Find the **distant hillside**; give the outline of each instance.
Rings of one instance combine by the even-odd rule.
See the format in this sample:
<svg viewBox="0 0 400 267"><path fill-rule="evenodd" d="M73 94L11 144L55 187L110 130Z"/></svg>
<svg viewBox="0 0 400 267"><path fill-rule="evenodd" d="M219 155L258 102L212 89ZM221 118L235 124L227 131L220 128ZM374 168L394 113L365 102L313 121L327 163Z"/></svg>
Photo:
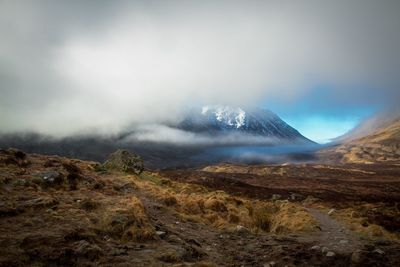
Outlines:
<svg viewBox="0 0 400 267"><path fill-rule="evenodd" d="M345 163L356 163L395 162L400 161L400 118L398 118L389 123L385 123L385 125L374 130L371 133L359 138L346 140L341 144L322 151L318 154L325 160L332 161L339 161Z"/></svg>
<svg viewBox="0 0 400 267"><path fill-rule="evenodd" d="M400 108L392 108L381 112L377 113L372 116L365 119L359 123L356 127L345 134L335 139L334 142L341 143L347 142L353 140L358 139L373 133L378 130L389 126L393 123L400 118Z"/></svg>

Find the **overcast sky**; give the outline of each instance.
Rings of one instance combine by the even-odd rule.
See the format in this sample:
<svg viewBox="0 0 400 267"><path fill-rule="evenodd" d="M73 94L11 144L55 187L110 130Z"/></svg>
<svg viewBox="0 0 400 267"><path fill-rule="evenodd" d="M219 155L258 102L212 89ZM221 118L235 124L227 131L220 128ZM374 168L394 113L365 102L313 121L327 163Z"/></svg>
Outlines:
<svg viewBox="0 0 400 267"><path fill-rule="evenodd" d="M0 0L0 132L33 131L61 136L84 132L114 133L133 124L177 119L188 106L207 104L226 104L244 106L261 105L276 112L311 138L325 140L340 134L352 127L360 119L377 110L395 105L400 99L400 1L339 0L335 1L147 1L53 1L38 1Z"/></svg>

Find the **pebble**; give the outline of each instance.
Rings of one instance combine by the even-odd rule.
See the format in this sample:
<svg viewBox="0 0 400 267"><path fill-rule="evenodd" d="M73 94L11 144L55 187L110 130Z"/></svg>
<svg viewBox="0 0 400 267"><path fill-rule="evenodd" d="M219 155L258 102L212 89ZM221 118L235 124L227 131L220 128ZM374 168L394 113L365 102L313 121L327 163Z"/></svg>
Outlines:
<svg viewBox="0 0 400 267"><path fill-rule="evenodd" d="M246 227L239 225L236 226L236 231L239 233L248 233L249 231Z"/></svg>
<svg viewBox="0 0 400 267"><path fill-rule="evenodd" d="M329 209L328 215L329 215L333 214L336 210L335 209L331 209L330 211Z"/></svg>
<svg viewBox="0 0 400 267"><path fill-rule="evenodd" d="M376 249L372 252L380 254L381 255L385 254L386 253L382 250L378 248Z"/></svg>
<svg viewBox="0 0 400 267"><path fill-rule="evenodd" d="M279 194L273 194L271 198L271 200L277 200L281 199L282 196Z"/></svg>
<svg viewBox="0 0 400 267"><path fill-rule="evenodd" d="M340 240L339 243L342 244L346 244L350 241L346 240Z"/></svg>
<svg viewBox="0 0 400 267"><path fill-rule="evenodd" d="M163 237L166 235L166 232L162 231L156 231L156 234L160 237L162 238Z"/></svg>
<svg viewBox="0 0 400 267"><path fill-rule="evenodd" d="M322 248L320 246L316 245L314 246L313 246L309 249L314 250L319 250Z"/></svg>
<svg viewBox="0 0 400 267"><path fill-rule="evenodd" d="M335 253L331 251L327 252L326 256L329 257L334 257L335 255Z"/></svg>
<svg viewBox="0 0 400 267"><path fill-rule="evenodd" d="M271 267L276 266L276 262L272 261L271 262L264 264L263 267Z"/></svg>

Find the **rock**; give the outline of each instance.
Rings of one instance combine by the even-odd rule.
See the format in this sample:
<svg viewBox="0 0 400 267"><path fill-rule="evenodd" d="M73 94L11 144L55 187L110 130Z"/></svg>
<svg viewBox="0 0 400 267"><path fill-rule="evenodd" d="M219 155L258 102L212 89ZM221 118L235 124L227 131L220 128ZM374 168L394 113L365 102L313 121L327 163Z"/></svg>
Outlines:
<svg viewBox="0 0 400 267"><path fill-rule="evenodd" d="M382 250L378 248L374 250L373 251L373 252L381 255L385 254L386 253Z"/></svg>
<svg viewBox="0 0 400 267"><path fill-rule="evenodd" d="M327 247L322 247L321 251L323 252L321 253L325 253L329 250L328 249Z"/></svg>
<svg viewBox="0 0 400 267"><path fill-rule="evenodd" d="M328 251L326 254L327 257L334 257L335 255L335 253L331 251Z"/></svg>
<svg viewBox="0 0 400 267"><path fill-rule="evenodd" d="M64 178L63 174L60 173L55 171L51 171L49 172L44 172L36 174L35 176L39 177L42 179L38 182L42 182L44 185L49 186L55 186L60 185L64 182Z"/></svg>
<svg viewBox="0 0 400 267"><path fill-rule="evenodd" d="M332 215L336 210L335 209L331 209L330 211L329 209L328 215Z"/></svg>
<svg viewBox="0 0 400 267"><path fill-rule="evenodd" d="M293 200L299 200L304 198L303 195L296 193L291 193L290 195L290 199Z"/></svg>
<svg viewBox="0 0 400 267"><path fill-rule="evenodd" d="M308 195L305 200L302 201L304 202L302 202L304 206L308 206L313 204L319 201L320 199L313 197L315 196L309 195Z"/></svg>
<svg viewBox="0 0 400 267"><path fill-rule="evenodd" d="M320 246L316 245L314 246L313 246L309 249L312 250L319 250L322 248Z"/></svg>
<svg viewBox="0 0 400 267"><path fill-rule="evenodd" d="M143 171L144 167L143 160L137 155L126 150L117 150L117 151L111 154L103 165L104 168L109 169L113 169L122 171L130 173L139 174Z"/></svg>
<svg viewBox="0 0 400 267"><path fill-rule="evenodd" d="M156 234L161 238L165 237L166 236L166 232L162 231L156 231Z"/></svg>
<svg viewBox="0 0 400 267"><path fill-rule="evenodd" d="M264 264L263 267L271 267L276 266L276 262L272 261L271 262Z"/></svg>
<svg viewBox="0 0 400 267"><path fill-rule="evenodd" d="M350 241L346 240L340 240L339 243L342 244L346 244Z"/></svg>
<svg viewBox="0 0 400 267"><path fill-rule="evenodd" d="M237 225L236 228L236 232L240 233L241 234L245 234L249 233L249 229L241 225Z"/></svg>
<svg viewBox="0 0 400 267"><path fill-rule="evenodd" d="M281 199L281 195L279 194L273 194L271 198L271 200L277 200Z"/></svg>

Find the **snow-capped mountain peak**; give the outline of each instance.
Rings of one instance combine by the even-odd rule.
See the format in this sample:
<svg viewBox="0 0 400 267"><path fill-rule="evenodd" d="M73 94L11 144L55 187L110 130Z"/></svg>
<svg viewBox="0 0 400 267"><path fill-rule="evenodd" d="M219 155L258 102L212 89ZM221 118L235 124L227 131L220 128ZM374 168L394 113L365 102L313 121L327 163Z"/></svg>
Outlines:
<svg viewBox="0 0 400 267"><path fill-rule="evenodd" d="M215 119L220 122L228 125L236 127L238 129L244 126L246 116L246 112L240 108L235 108L228 106L204 106L203 105L201 114L204 116L215 116Z"/></svg>
<svg viewBox="0 0 400 267"><path fill-rule="evenodd" d="M307 142L311 142L296 130L286 123L274 113L268 110L257 108L248 110L238 107L220 105L210 106L212 105L207 105L200 108L195 108L190 111L185 118L177 127L180 129L191 132L198 132L212 134L235 132L242 134L257 136L270 137L289 140L302 140Z"/></svg>

